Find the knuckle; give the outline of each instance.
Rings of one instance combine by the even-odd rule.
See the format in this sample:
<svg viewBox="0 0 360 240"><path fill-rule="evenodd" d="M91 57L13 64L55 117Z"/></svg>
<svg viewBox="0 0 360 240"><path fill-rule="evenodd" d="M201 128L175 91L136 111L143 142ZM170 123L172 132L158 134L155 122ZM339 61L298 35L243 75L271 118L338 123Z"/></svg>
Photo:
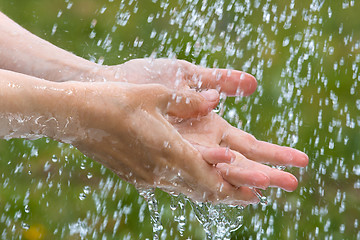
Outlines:
<svg viewBox="0 0 360 240"><path fill-rule="evenodd" d="M245 140L247 145L249 146L248 151L247 149L246 155L251 155L256 151L257 147L258 141L253 135L246 133L246 135L244 137Z"/></svg>
<svg viewBox="0 0 360 240"><path fill-rule="evenodd" d="M246 133L245 138L246 141L251 144L256 144L257 142L257 140L253 135Z"/></svg>

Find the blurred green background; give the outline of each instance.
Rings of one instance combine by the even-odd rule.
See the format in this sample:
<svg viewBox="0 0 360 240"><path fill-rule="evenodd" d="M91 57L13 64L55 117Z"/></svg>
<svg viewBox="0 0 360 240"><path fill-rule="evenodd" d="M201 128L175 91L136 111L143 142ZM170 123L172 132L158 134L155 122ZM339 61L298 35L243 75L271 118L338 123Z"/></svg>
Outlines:
<svg viewBox="0 0 360 240"><path fill-rule="evenodd" d="M174 57L210 67L225 67L247 71L258 78L259 88L251 97L238 99L226 99L224 117L235 126L242 128L259 139L299 149L306 152L310 158L310 165L305 169L287 169L299 178L299 187L294 193L288 193L275 189L263 192L269 199L268 206L249 206L241 213L245 216L243 226L232 234L232 239L360 239L360 176L359 101L360 23L358 16L360 5L359 1L326 1L314 0L272 1L258 0L200 1L66 0L0 0L0 10L31 32L79 56L109 65L122 63L130 59L153 56L160 57ZM84 156L72 147L45 139L34 141L18 140L0 141L0 239L152 239L152 229L146 204L133 187L120 180L108 170ZM179 213L169 210L170 197L159 191L158 196L164 229L161 233L163 239L202 239L206 236L188 204L185 212L187 219L184 236L180 236L178 229L179 225L174 219ZM237 112L233 118L232 109Z"/></svg>

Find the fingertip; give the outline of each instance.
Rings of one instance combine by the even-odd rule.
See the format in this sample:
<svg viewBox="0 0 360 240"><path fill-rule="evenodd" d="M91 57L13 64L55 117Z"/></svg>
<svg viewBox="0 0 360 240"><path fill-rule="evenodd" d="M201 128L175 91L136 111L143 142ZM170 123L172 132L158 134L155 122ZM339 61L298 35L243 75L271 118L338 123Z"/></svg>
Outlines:
<svg viewBox="0 0 360 240"><path fill-rule="evenodd" d="M295 191L298 185L298 181L297 178L293 175L289 173L288 172L288 176L286 181L284 181L284 184L281 188L286 191L288 192L292 192Z"/></svg>
<svg viewBox="0 0 360 240"><path fill-rule="evenodd" d="M205 100L206 101L202 101L200 109L199 114L203 116L206 115L212 110L216 108L219 102L220 96L217 90L211 89L208 90L200 92L200 94Z"/></svg>
<svg viewBox="0 0 360 240"><path fill-rule="evenodd" d="M208 89L210 90L202 91L199 93L209 102L216 102L216 104L219 100L220 95L219 95L218 91L213 89Z"/></svg>
<svg viewBox="0 0 360 240"><path fill-rule="evenodd" d="M272 163L278 165L290 166L299 167L306 167L309 161L308 156L304 153L296 149L295 149L288 147L283 147L270 144L273 146L272 148L276 149Z"/></svg>
<svg viewBox="0 0 360 240"><path fill-rule="evenodd" d="M303 153L302 160L302 167L306 167L307 166L309 162L309 158L307 154Z"/></svg>
<svg viewBox="0 0 360 240"><path fill-rule="evenodd" d="M219 101L219 93L215 90L210 90L204 91L199 93L194 91L188 90L189 91L184 91L172 93L167 96L167 103L165 111L169 115L185 119L198 117L199 116L203 116L207 115L210 111L216 107Z"/></svg>
<svg viewBox="0 0 360 240"><path fill-rule="evenodd" d="M242 91L244 96L248 96L255 92L255 91L257 87L257 82L256 78L252 75L247 73L242 72L240 76L240 83Z"/></svg>
<svg viewBox="0 0 360 240"><path fill-rule="evenodd" d="M309 162L309 158L308 158L307 154L304 153L300 151L295 149L296 153L294 154L295 156L293 159L293 164L291 165L298 167L305 167L307 166Z"/></svg>
<svg viewBox="0 0 360 240"><path fill-rule="evenodd" d="M229 96L248 96L255 92L255 91L257 87L257 81L255 77L245 72L238 71L234 71L234 74L230 76L229 82L232 83L234 88L230 89L229 90L230 84L225 86L223 85L222 91L226 92Z"/></svg>
<svg viewBox="0 0 360 240"><path fill-rule="evenodd" d="M222 69L197 68L197 74L202 76L201 88L209 88L216 89L230 96L247 96L252 94L256 90L257 86L257 82L254 76L245 72L240 71L236 70Z"/></svg>

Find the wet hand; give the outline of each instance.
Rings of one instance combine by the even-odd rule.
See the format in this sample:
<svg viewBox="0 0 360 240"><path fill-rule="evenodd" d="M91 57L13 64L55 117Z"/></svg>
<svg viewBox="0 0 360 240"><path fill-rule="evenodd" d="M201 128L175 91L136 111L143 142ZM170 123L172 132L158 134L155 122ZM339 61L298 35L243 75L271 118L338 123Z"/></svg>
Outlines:
<svg viewBox="0 0 360 240"><path fill-rule="evenodd" d="M308 159L306 155L296 150L256 140L253 136L233 127L220 117L212 113L200 119L194 119L181 122L171 121L174 126L178 128L179 132L199 150L204 160L211 164L217 164L217 169L228 182L237 187L252 187L264 189L268 187L279 187L288 191L296 190L297 180L292 174L262 164L267 163L272 165L295 166L302 167L307 165ZM126 81L137 83L158 83L173 89L196 88L201 90L212 88L229 95L242 96L250 95L256 88L257 84L255 78L249 74L234 70L203 68L181 60L161 59L135 59L118 66L106 67L107 71L113 71L111 76Z"/></svg>
<svg viewBox="0 0 360 240"><path fill-rule="evenodd" d="M201 115L205 115L218 104L219 94L214 89L207 92L199 93L189 90L176 92L158 84L151 84L101 83L88 83L72 82L79 94L78 101L79 108L74 110L78 117L79 137L71 143L84 153L106 166L127 181L132 183L139 188L152 188L157 187L169 192L182 193L197 201L207 201L243 205L256 202L257 198L253 195L249 189L239 189L226 182L216 168L204 161L199 151L183 138L173 126L165 119L168 115L177 118L197 118Z"/></svg>
<svg viewBox="0 0 360 240"><path fill-rule="evenodd" d="M250 187L264 189L268 187L278 187L291 192L297 188L297 179L292 174L270 167L264 164L269 164L277 166L286 166L305 167L308 163L308 159L307 155L295 149L280 146L257 140L251 135L239 129L233 127L223 119L215 113L211 112L206 116L196 119L177 121L173 118L170 120L184 138L193 144L199 151L207 162L214 165L221 174L225 180L234 186L239 188Z"/></svg>
<svg viewBox="0 0 360 240"><path fill-rule="evenodd" d="M142 84L157 83L165 86L171 89L180 89L189 88L205 90L206 89L215 89L228 95L229 96L246 96L252 94L255 90L257 86L256 79L251 75L247 73L235 70L206 68L195 65L183 60L167 59L154 59L149 58L145 59L137 59L131 60L123 64L114 66L103 66L95 71L101 76L103 81L117 81Z"/></svg>

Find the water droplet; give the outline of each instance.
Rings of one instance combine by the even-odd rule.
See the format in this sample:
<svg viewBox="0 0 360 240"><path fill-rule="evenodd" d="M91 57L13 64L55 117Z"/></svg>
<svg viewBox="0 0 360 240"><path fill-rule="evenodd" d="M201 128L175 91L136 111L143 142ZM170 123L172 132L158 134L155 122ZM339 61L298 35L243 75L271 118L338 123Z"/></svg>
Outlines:
<svg viewBox="0 0 360 240"><path fill-rule="evenodd" d="M58 158L54 155L53 155L51 160L53 161L51 162L57 162L58 160Z"/></svg>
<svg viewBox="0 0 360 240"><path fill-rule="evenodd" d="M55 23L53 26L52 30L51 35L54 35L56 32L58 25Z"/></svg>
<svg viewBox="0 0 360 240"><path fill-rule="evenodd" d="M91 190L90 186L84 186L83 190L86 195L88 195L89 194Z"/></svg>
<svg viewBox="0 0 360 240"><path fill-rule="evenodd" d="M30 229L30 225L26 223L22 222L21 225L24 230L29 230Z"/></svg>
<svg viewBox="0 0 360 240"><path fill-rule="evenodd" d="M25 213L29 213L30 212L30 208L27 204L24 209Z"/></svg>
<svg viewBox="0 0 360 240"><path fill-rule="evenodd" d="M148 17L147 22L150 23L152 22L154 18L154 14L150 14Z"/></svg>
<svg viewBox="0 0 360 240"><path fill-rule="evenodd" d="M79 195L79 199L82 200L86 199L87 195L84 193L80 193Z"/></svg>
<svg viewBox="0 0 360 240"><path fill-rule="evenodd" d="M67 9L71 9L73 5L73 2L68 2L66 9L67 7Z"/></svg>
<svg viewBox="0 0 360 240"><path fill-rule="evenodd" d="M170 148L170 143L168 141L164 141L163 145L165 149L166 148Z"/></svg>

